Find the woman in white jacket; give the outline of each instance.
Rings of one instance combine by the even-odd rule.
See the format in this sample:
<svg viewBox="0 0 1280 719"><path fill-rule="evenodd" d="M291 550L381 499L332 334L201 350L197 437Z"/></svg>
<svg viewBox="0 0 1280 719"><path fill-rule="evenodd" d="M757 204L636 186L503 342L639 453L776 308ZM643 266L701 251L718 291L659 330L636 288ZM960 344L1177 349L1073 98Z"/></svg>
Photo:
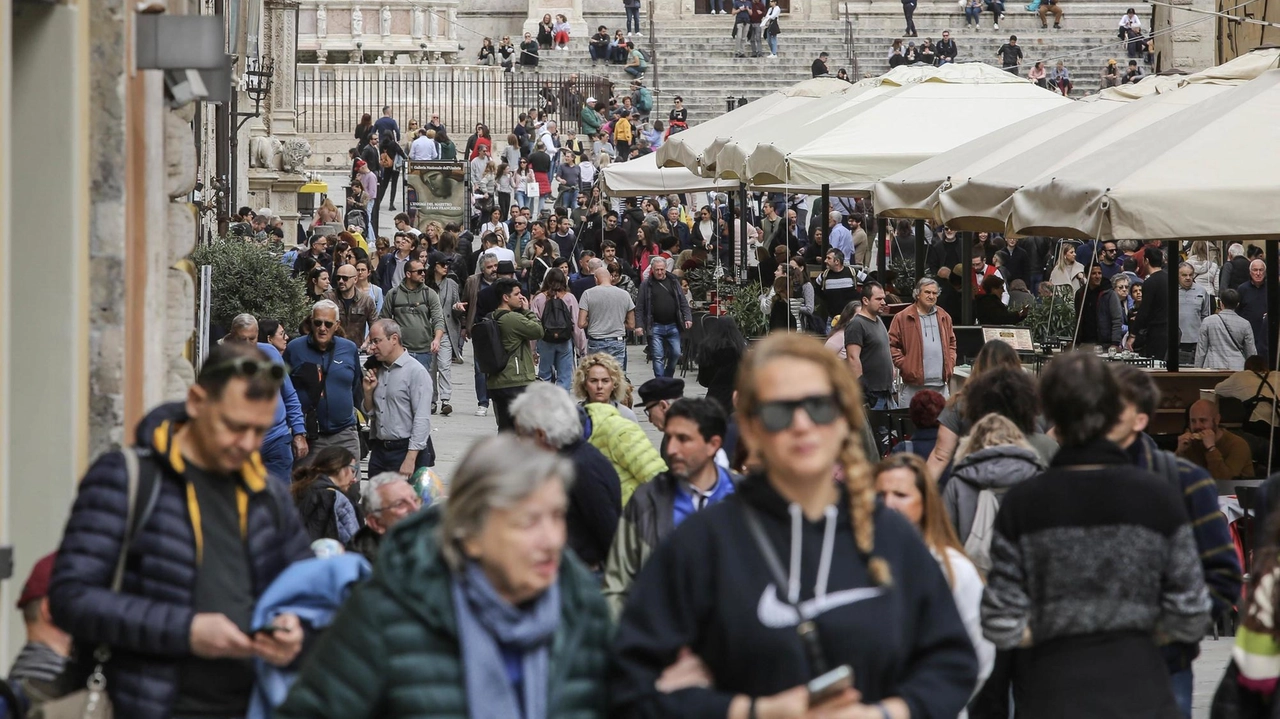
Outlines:
<svg viewBox="0 0 1280 719"><path fill-rule="evenodd" d="M885 506L901 513L919 529L925 542L937 560L949 583L958 611L976 651L979 667L977 684L972 692L975 696L991 673L995 660L995 646L983 636L980 612L984 583L977 569L966 555L944 507L936 482L922 458L912 453L891 454L877 465L874 472L876 492L883 498ZM961 712L959 719L967 719L967 712Z"/></svg>
<svg viewBox="0 0 1280 719"><path fill-rule="evenodd" d="M1075 245L1068 242L1063 242L1059 249L1058 258L1048 280L1055 287L1066 285L1070 286L1073 295L1084 286L1086 279L1083 265L1076 260L1076 254Z"/></svg>
<svg viewBox="0 0 1280 719"><path fill-rule="evenodd" d="M1196 241L1191 244L1188 256L1186 261L1191 265L1195 273L1194 284L1200 286L1211 298L1219 295L1218 288L1220 266L1218 262L1216 249L1206 241Z"/></svg>

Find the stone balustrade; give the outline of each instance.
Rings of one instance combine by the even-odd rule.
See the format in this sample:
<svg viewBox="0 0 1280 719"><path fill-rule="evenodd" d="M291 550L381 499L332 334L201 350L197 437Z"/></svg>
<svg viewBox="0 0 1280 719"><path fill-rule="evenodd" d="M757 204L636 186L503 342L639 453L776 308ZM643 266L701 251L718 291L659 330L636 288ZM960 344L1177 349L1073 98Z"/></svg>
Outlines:
<svg viewBox="0 0 1280 719"><path fill-rule="evenodd" d="M298 51L305 54L314 53L319 64L334 62L394 64L453 63L460 49L458 35L457 16L460 0L301 0L298 13Z"/></svg>

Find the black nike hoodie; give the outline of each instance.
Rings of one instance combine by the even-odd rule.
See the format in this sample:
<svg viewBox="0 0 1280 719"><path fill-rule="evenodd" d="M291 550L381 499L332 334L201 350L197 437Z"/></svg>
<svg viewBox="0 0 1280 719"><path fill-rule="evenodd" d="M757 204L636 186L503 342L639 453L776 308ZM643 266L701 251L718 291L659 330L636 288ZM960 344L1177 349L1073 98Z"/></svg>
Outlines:
<svg viewBox="0 0 1280 719"><path fill-rule="evenodd" d="M829 668L848 663L865 704L898 695L910 705L912 719L954 719L965 706L976 684L977 661L944 575L914 527L896 513L879 506L874 514L876 554L889 562L894 585L880 589L871 582L853 536L847 494L841 488L840 499L819 522L810 522L759 474L745 479L734 496L687 519L654 553L633 584L618 627L610 671L611 717L724 718L733 695L769 696L805 683L816 676L795 627L797 613L786 600L794 591L804 615L815 620ZM706 663L714 678L714 689L693 688L662 695L653 683L687 645ZM787 576L787 586L779 588L746 523L744 503L755 509ZM825 588L820 587L820 565L830 565ZM799 556L792 552L798 536Z"/></svg>

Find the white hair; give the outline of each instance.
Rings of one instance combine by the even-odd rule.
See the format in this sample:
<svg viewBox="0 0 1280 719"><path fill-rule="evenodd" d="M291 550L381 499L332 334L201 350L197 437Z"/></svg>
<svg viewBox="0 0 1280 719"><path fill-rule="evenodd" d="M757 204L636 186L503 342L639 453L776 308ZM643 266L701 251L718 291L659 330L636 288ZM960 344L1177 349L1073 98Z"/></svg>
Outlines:
<svg viewBox="0 0 1280 719"><path fill-rule="evenodd" d="M1230 259L1244 254L1244 246L1240 243L1232 243L1228 248L1227 254Z"/></svg>
<svg viewBox="0 0 1280 719"><path fill-rule="evenodd" d="M335 316L335 320L340 320L340 308L333 300L323 299L314 304L311 309L311 315L313 318L317 311L332 311Z"/></svg>
<svg viewBox="0 0 1280 719"><path fill-rule="evenodd" d="M235 316L232 320L230 326L231 330L234 331L251 327L257 328L258 322L254 315L247 313L243 313Z"/></svg>
<svg viewBox="0 0 1280 719"><path fill-rule="evenodd" d="M382 510L382 502L380 494L377 490L381 487L390 485L396 482L405 482L405 477L396 472L383 472L371 478L361 487L360 496L361 509L365 515L374 514Z"/></svg>
<svg viewBox="0 0 1280 719"><path fill-rule="evenodd" d="M528 386L511 404L510 411L515 425L525 432L542 430L548 443L558 448L563 448L582 436L582 426L577 406L567 391L557 385L547 382L537 382Z"/></svg>
<svg viewBox="0 0 1280 719"><path fill-rule="evenodd" d="M650 267L651 267L660 262L666 265L666 258L660 255L654 255L650 257L649 263Z"/></svg>

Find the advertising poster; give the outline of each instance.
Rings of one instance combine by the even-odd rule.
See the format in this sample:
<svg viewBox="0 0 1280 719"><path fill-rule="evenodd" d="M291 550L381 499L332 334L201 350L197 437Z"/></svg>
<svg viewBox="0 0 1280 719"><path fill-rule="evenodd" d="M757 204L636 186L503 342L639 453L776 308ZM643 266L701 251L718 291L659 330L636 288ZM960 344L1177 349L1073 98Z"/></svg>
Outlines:
<svg viewBox="0 0 1280 719"><path fill-rule="evenodd" d="M455 223L466 228L468 222L470 195L468 187L468 167L465 161L411 161L407 163L405 178L406 194L405 205L412 225L421 231L425 231L427 224L433 220L444 224Z"/></svg>

